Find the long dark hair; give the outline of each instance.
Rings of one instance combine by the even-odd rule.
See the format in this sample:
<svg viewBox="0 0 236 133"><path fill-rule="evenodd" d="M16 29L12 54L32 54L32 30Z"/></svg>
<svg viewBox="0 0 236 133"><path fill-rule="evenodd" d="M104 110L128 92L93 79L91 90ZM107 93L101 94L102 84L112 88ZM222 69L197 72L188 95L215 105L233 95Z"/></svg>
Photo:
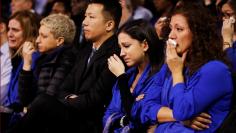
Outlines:
<svg viewBox="0 0 236 133"><path fill-rule="evenodd" d="M200 67L211 60L219 60L225 62L225 55L223 51L223 41L222 37L217 31L217 26L216 19L212 16L209 13L207 9L200 4L198 3L190 3L186 2L186 3L179 4L175 9L172 15L173 16L177 14L183 15L187 20L190 30L191 31L193 35L192 44L186 60L187 65L190 71L189 72L190 75L197 71Z"/></svg>
<svg viewBox="0 0 236 133"><path fill-rule="evenodd" d="M154 74L155 73L159 70L163 63L164 57L164 44L158 37L154 27L148 22L144 20L140 19L138 20L136 20L128 22L124 25L118 30L117 34L122 33L120 32L126 33L132 37L134 39L136 39L141 42L146 41L149 47L149 48L147 51L148 58L149 58L152 69L150 75Z"/></svg>

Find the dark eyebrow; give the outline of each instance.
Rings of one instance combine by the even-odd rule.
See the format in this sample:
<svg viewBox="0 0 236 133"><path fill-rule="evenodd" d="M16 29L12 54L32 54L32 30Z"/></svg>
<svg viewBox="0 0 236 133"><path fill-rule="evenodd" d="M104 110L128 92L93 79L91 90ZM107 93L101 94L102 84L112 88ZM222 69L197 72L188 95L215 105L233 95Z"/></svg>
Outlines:
<svg viewBox="0 0 236 133"><path fill-rule="evenodd" d="M13 27L12 28L8 28L14 30L15 31L19 31L21 30Z"/></svg>

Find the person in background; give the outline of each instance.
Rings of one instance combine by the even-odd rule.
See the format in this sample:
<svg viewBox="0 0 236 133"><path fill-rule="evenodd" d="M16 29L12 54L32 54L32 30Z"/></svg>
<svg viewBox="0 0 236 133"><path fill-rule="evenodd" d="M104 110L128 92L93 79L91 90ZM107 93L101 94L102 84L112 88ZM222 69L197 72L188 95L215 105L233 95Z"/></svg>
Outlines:
<svg viewBox="0 0 236 133"><path fill-rule="evenodd" d="M71 15L71 10L70 1L66 0L56 0L53 5L51 10L50 14L59 14L59 13L67 15L70 17Z"/></svg>
<svg viewBox="0 0 236 133"><path fill-rule="evenodd" d="M34 8L34 0L11 0L10 7L11 5L11 14L13 14L17 12L17 11L28 10L35 13Z"/></svg>
<svg viewBox="0 0 236 133"><path fill-rule="evenodd" d="M111 0L95 0L89 2L85 15L85 18L83 22L84 33L87 43L78 53L76 63L74 67L63 82L58 91L57 95L53 96L46 94L40 94L37 98L43 100L34 100L30 107L33 111L19 123L18 128L15 128L14 132L23 132L28 133L44 131L50 128L50 132L81 132L100 133L102 130L102 117L112 95L112 87L115 82L115 77L109 70L107 64L107 60L110 56L119 52L118 41L115 33L118 28L121 15L121 6L117 0L109 1Z"/></svg>
<svg viewBox="0 0 236 133"><path fill-rule="evenodd" d="M84 19L85 15L85 11L87 7L88 3L88 0L71 0L71 15L72 13L71 17L75 23L76 25L76 35L74 40L74 44L78 49L83 46L83 45L85 41L84 35L83 32L84 32L82 26L82 22Z"/></svg>
<svg viewBox="0 0 236 133"><path fill-rule="evenodd" d="M7 98L8 86L9 86L11 74L12 68L10 53L7 37L7 22L5 18L0 17L0 76L1 74L0 83L0 122L0 132L4 132L7 127L7 122L8 124L10 110L6 109L3 105L3 103Z"/></svg>
<svg viewBox="0 0 236 133"><path fill-rule="evenodd" d="M108 66L111 72L117 77L117 81L113 88L113 95L112 100L105 113L103 120L104 129L103 133L112 132L127 132L128 128L132 132L138 133L139 132L144 132L148 129L147 125L142 125L139 117L140 103L142 98L145 97L145 91L151 88L156 88L158 84L156 84L157 82L153 80L155 76L156 77L160 76L158 72L159 72L164 61L164 47L163 42L159 40L155 31L153 27L149 22L142 20L135 20L127 23L119 29L118 35L119 45L121 49L120 55L130 69L125 73L125 67L121 59L116 55L111 56L108 60Z"/></svg>
<svg viewBox="0 0 236 133"><path fill-rule="evenodd" d="M139 19L143 19L148 21L152 21L151 20L153 16L153 15L149 9L148 9L143 6L144 4L144 0L130 0L131 2L134 13L133 14L133 19L135 20Z"/></svg>
<svg viewBox="0 0 236 133"><path fill-rule="evenodd" d="M223 24L221 32L223 39L224 42L223 49L226 51L228 58L232 64L232 68L233 72L236 72L236 1L232 0L228 0L222 5L221 10L222 14L222 18Z"/></svg>
<svg viewBox="0 0 236 133"><path fill-rule="evenodd" d="M122 14L121 19L119 25L119 27L123 27L121 26L125 24L125 23L133 20L133 9L132 5L131 0L120 0L120 2L122 9Z"/></svg>
<svg viewBox="0 0 236 133"><path fill-rule="evenodd" d="M10 17L8 25L8 32L7 34L8 38L8 42L11 54L12 70L9 87L8 86L7 99L3 102L3 106L11 110L10 124L8 125L12 125L16 121L22 116L23 107L19 101L18 92L18 78L20 71L21 70L23 66L22 53L22 48L25 41L30 41L34 43L38 34L39 22L37 16L33 13L29 11L25 10L26 11L21 11L17 12ZM34 54L33 57L33 62L32 60L33 63L38 56L38 54ZM34 65L32 65L32 69L34 69Z"/></svg>
<svg viewBox="0 0 236 133"><path fill-rule="evenodd" d="M223 47L223 40L216 30L217 26L214 19L208 14L206 8L205 8L197 3L183 3L178 5L171 16L170 27L171 31L168 37L176 42L176 46L174 46L168 41L166 51L166 74L164 77L164 81L161 88L161 92L160 94L158 88L149 90L144 98L143 106L141 116L142 122L159 123L155 131L156 133L160 133L187 132L185 133L198 132L196 130L186 127L182 121L193 118L202 112L208 113L211 117L211 122L205 130L199 132L214 132L218 129L229 112L230 109L233 87L230 69L225 61L225 55L222 49Z"/></svg>
<svg viewBox="0 0 236 133"><path fill-rule="evenodd" d="M159 38L165 41L168 39L168 35L170 30L169 28L170 14L175 7L178 1L179 0L155 0L153 1L157 11L158 16L155 19L155 28Z"/></svg>
<svg viewBox="0 0 236 133"><path fill-rule="evenodd" d="M12 67L11 63L10 52L8 43L7 34L7 22L4 18L0 17L0 52L1 58L0 63L1 66L0 71L1 75L0 86L0 106L4 105L3 104L4 99L6 99L7 95L7 90L10 80L11 73Z"/></svg>
<svg viewBox="0 0 236 133"><path fill-rule="evenodd" d="M48 1L49 0L35 0L35 10L39 15L43 15L42 14L46 5Z"/></svg>

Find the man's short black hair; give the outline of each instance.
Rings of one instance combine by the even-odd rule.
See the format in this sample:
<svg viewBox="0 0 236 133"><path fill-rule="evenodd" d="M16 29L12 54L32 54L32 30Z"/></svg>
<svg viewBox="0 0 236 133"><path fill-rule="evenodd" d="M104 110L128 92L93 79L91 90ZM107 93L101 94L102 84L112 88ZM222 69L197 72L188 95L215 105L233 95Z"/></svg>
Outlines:
<svg viewBox="0 0 236 133"><path fill-rule="evenodd" d="M120 21L122 13L122 8L120 2L119 4L119 0L90 0L89 3L90 4L94 3L101 4L105 7L103 7L104 15L108 15L104 17L114 20L115 24L115 28L118 29L118 28Z"/></svg>

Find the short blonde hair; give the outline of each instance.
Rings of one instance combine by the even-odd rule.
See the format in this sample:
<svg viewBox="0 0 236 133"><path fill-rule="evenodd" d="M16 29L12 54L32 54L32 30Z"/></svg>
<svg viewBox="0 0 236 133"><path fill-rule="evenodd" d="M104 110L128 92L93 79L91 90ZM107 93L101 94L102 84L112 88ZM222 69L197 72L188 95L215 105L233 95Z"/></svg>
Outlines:
<svg viewBox="0 0 236 133"><path fill-rule="evenodd" d="M72 43L74 39L75 35L76 29L74 22L68 16L61 14L53 14L51 15L50 15L41 20L40 24L45 26L50 29L51 33L53 34L55 38L62 37L64 37L65 43Z"/></svg>

